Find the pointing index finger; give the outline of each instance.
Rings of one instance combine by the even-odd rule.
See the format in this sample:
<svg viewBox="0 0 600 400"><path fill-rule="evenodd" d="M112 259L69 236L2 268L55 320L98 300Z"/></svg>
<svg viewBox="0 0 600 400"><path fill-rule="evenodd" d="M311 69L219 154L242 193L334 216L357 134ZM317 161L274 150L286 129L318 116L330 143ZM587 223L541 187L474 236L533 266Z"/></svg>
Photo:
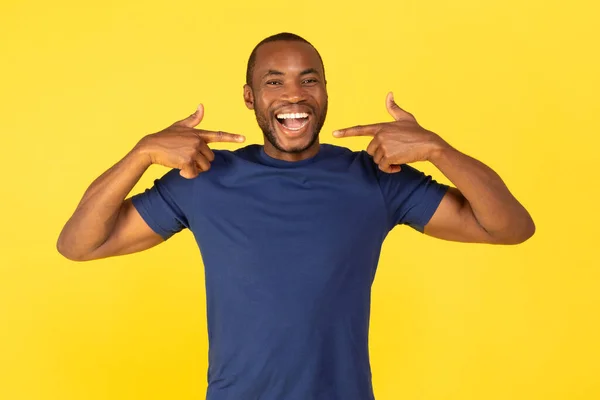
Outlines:
<svg viewBox="0 0 600 400"><path fill-rule="evenodd" d="M204 139L206 143L219 142L235 142L239 143L245 141L245 136L226 132L220 131L215 131L197 130L197 134L203 139Z"/></svg>
<svg viewBox="0 0 600 400"><path fill-rule="evenodd" d="M379 124L373 124L371 125L359 125L352 127L344 129L334 131L333 134L336 137L362 136L374 136L380 128Z"/></svg>

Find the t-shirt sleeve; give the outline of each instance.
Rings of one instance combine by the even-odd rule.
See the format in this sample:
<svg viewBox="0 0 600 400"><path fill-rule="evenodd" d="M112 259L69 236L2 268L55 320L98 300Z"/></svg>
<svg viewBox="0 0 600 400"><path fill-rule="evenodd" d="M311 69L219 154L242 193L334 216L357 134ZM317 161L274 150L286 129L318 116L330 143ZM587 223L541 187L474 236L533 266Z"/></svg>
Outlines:
<svg viewBox="0 0 600 400"><path fill-rule="evenodd" d="M430 176L407 164L402 164L399 172L390 174L382 171L375 165L381 190L388 209L390 221L390 229L399 224L405 224L422 233L425 227L437 209L449 186L436 181Z"/></svg>
<svg viewBox="0 0 600 400"><path fill-rule="evenodd" d="M132 196L132 203L146 223L165 240L184 229L189 227L188 219L183 210L185 209L185 200L191 198L191 193L193 186L193 180L188 179L181 177L178 169L172 169L160 178L155 180L153 186L140 193Z"/></svg>

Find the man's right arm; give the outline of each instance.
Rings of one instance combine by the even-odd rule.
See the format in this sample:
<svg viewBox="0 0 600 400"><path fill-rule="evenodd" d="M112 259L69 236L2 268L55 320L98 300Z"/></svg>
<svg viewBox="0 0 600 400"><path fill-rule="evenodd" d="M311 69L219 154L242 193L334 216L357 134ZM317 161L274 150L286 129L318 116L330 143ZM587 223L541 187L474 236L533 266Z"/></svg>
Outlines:
<svg viewBox="0 0 600 400"><path fill-rule="evenodd" d="M191 179L210 168L210 164L214 159L214 154L207 144L211 142L243 142L245 137L234 134L193 129L203 118L204 109L201 105L195 113L160 132L144 137L125 157L95 180L86 191L75 211L62 230L57 242L57 251L68 259L76 261L85 261L138 252L154 246L164 241L163 237L158 234L146 223L132 203L131 198L125 199L150 165L156 164L179 169L182 177Z"/></svg>
<svg viewBox="0 0 600 400"><path fill-rule="evenodd" d="M86 191L75 211L64 227L58 239L57 250L66 258L76 261L84 261L131 253L147 249L160 243L164 240L148 226L132 204L131 199L123 200L139 180L150 164L148 157L136 148L120 161L95 180Z"/></svg>

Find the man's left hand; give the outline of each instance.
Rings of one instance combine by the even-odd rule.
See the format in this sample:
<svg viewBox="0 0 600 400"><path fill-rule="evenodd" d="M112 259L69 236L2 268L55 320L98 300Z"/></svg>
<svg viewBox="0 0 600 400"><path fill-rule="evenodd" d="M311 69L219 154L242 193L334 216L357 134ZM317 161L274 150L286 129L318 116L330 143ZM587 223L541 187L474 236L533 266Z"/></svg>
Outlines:
<svg viewBox="0 0 600 400"><path fill-rule="evenodd" d="M429 161L436 150L443 148L447 143L436 134L421 127L417 122L413 115L402 109L395 102L391 91L386 98L386 108L395 121L354 127L338 130L333 132L334 137L367 136L372 136L373 138L367 148L367 153L371 155L381 170L387 173L395 173L400 171L400 165L420 161Z"/></svg>

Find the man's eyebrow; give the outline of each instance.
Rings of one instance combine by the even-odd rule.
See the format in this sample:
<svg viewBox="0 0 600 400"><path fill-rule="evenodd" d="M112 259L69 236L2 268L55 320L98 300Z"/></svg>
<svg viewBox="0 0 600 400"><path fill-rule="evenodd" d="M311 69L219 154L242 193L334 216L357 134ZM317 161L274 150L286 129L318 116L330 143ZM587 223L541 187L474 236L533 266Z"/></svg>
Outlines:
<svg viewBox="0 0 600 400"><path fill-rule="evenodd" d="M280 71L270 69L263 75L263 79L268 76L271 75L284 75L284 73Z"/></svg>
<svg viewBox="0 0 600 400"><path fill-rule="evenodd" d="M276 75L280 76L285 75L285 73L277 70L274 70L270 69L263 75L263 79L271 75ZM311 74L313 74L313 73L318 75L318 71L314 68L309 68L300 72L300 76Z"/></svg>
<svg viewBox="0 0 600 400"><path fill-rule="evenodd" d="M304 70L300 73L301 77L303 75L311 74L313 73L318 75L318 71L314 68L309 68Z"/></svg>

